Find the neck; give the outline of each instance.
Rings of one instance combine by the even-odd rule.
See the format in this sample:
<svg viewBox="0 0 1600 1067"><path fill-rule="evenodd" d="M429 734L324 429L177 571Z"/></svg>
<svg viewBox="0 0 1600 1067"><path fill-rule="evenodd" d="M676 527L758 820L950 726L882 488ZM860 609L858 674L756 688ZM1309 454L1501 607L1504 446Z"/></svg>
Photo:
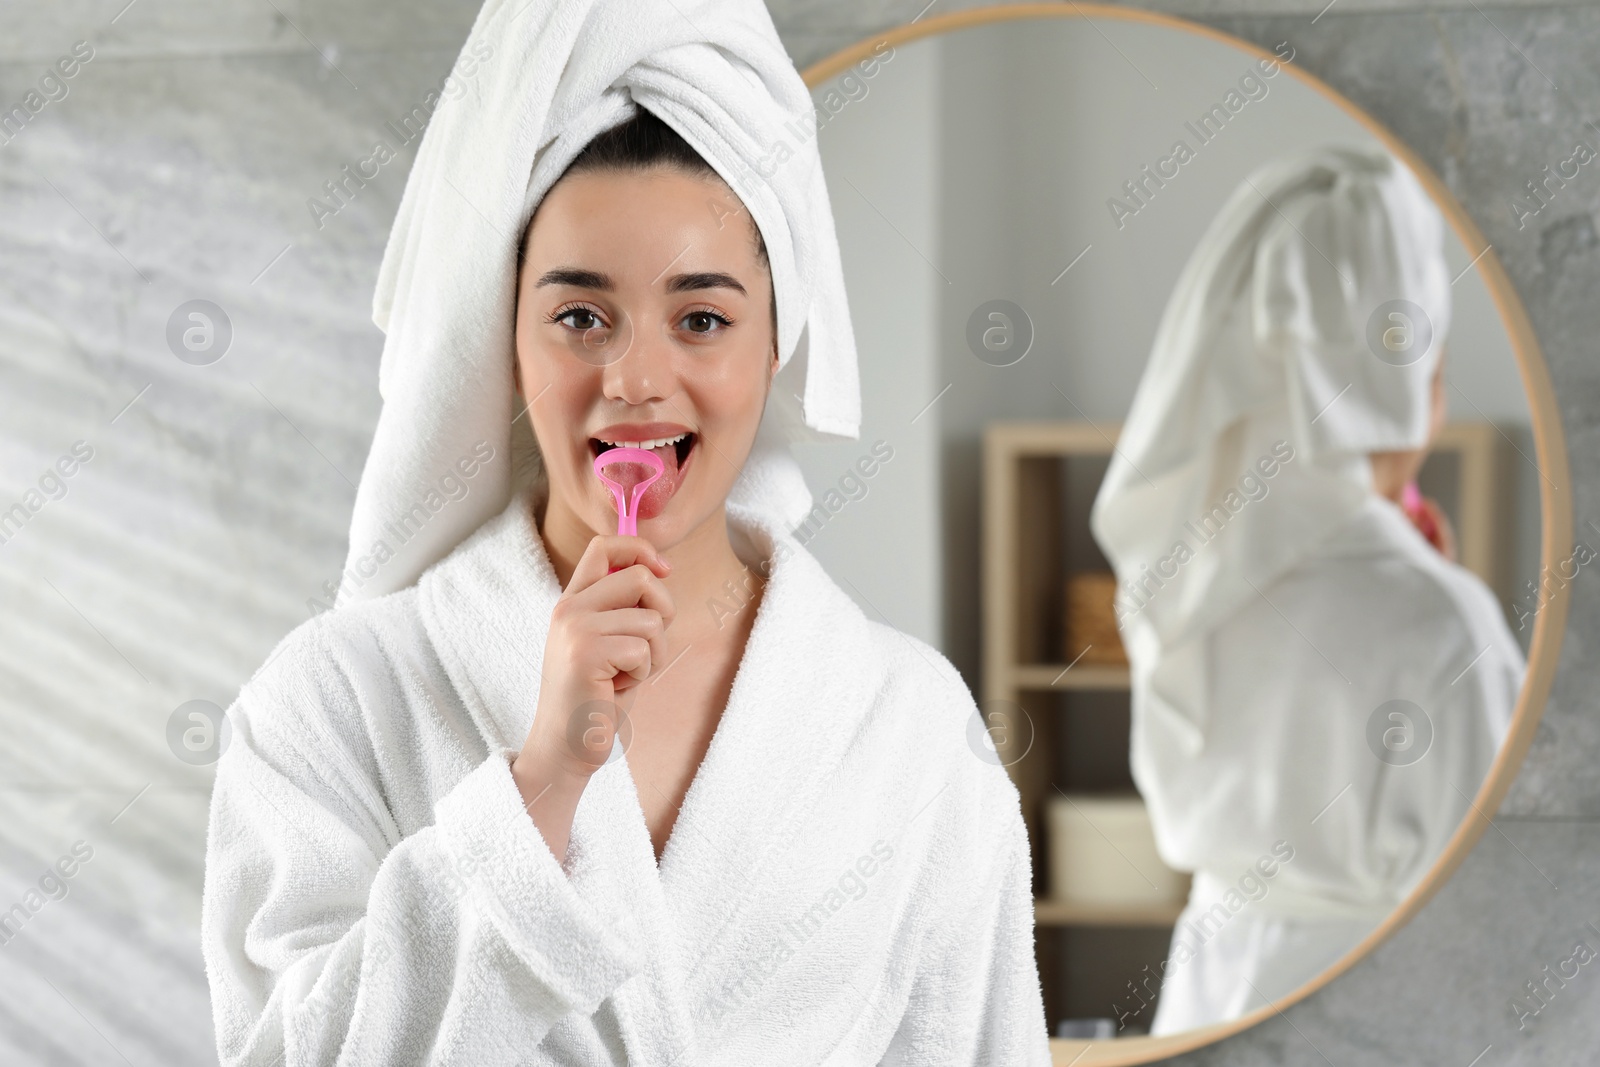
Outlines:
<svg viewBox="0 0 1600 1067"><path fill-rule="evenodd" d="M720 506L684 538L659 552L673 567L663 582L679 614L670 629L684 642L698 634L723 628L721 617L727 606L760 591L760 578L743 564L733 549L728 533L725 506ZM599 531L594 530L561 499L553 497L534 509L534 520L562 589L566 589L585 550ZM669 635L669 645L681 644ZM729 582L737 597L729 595Z"/></svg>

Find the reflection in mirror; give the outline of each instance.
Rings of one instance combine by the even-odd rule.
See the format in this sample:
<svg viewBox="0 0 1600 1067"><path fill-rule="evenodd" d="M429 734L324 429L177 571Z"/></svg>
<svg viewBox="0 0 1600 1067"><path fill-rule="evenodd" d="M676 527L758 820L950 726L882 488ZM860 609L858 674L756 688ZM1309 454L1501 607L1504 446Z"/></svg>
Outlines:
<svg viewBox="0 0 1600 1067"><path fill-rule="evenodd" d="M864 418L861 443L810 446L801 459L821 505L798 536L868 611L944 650L973 686L997 752L1018 784L1032 837L1041 975L1052 1033L1078 1038L1168 1034L1248 1014L1313 982L1400 906L1464 819L1509 726L1535 614L1540 474L1532 460L1528 410L1509 338L1475 263L1413 173L1388 154L1353 111L1294 77L1290 42L1262 55L1169 22L1096 16L1014 19L879 47L812 88L862 359ZM860 476L856 452L891 456Z"/></svg>
<svg viewBox="0 0 1600 1067"><path fill-rule="evenodd" d="M1380 924L1425 873L1461 819L1460 805L1485 775L1508 728L1522 680L1523 654L1484 582L1455 563L1450 523L1414 482L1444 417L1443 350L1451 306L1440 215L1410 173L1384 152L1325 149L1274 160L1255 171L1226 202L1195 250L1169 301L1121 438L1091 515L1092 530L1119 577L1114 613L1132 669L1132 771L1165 862L1195 875L1186 908L1178 918L1151 1032L1160 1034L1228 1019L1298 989Z"/></svg>

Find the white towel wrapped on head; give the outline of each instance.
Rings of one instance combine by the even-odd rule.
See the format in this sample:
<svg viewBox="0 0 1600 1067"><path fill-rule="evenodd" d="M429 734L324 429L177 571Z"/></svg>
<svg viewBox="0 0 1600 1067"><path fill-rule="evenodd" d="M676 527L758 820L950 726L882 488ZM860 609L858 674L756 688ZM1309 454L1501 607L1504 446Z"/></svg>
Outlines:
<svg viewBox="0 0 1600 1067"><path fill-rule="evenodd" d="M810 436L858 437L860 414L858 367L831 208L814 136L815 118L808 90L782 46L765 5L755 0L487 0L462 53L483 56L461 95L441 102L422 140L380 270L373 319L387 333L378 382L384 406L357 493L340 605L403 588L506 504L511 490L510 463L493 461L474 480L474 493L444 509L401 545L386 533L483 440L507 458L516 408L513 385L517 253L522 234L539 201L591 139L645 107L674 128L725 179L750 212L766 243L776 303L780 370L753 450L729 496L729 510L762 510L793 530L813 504L788 443ZM790 392L803 396L803 421ZM789 364L804 372L803 390Z"/></svg>

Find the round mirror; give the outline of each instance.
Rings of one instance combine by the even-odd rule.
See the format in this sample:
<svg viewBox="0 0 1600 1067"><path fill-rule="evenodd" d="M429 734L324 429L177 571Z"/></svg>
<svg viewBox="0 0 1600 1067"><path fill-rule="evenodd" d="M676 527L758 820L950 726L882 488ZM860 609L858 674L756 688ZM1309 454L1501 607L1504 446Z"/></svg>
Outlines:
<svg viewBox="0 0 1600 1067"><path fill-rule="evenodd" d="M1018 786L1033 845L1038 959L1057 1063L1137 1063L1212 1041L1274 1013L1345 970L1421 907L1483 831L1530 739L1555 665L1551 584L1585 561L1571 550L1566 489L1549 476L1559 433L1548 382L1524 315L1487 244L1435 176L1377 123L1300 69L1291 42L1267 50L1166 16L1077 5L999 7L917 22L848 48L808 70L860 349L865 417L860 442L810 447L801 457L819 504L798 536L870 613L939 647L967 676L984 716L973 751L1006 764Z"/></svg>

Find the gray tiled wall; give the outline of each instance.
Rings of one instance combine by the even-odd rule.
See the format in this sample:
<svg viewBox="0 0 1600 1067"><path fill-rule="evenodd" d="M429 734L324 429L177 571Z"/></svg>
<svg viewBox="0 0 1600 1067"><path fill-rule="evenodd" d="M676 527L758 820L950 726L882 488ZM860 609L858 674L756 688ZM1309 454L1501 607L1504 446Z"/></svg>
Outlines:
<svg viewBox="0 0 1600 1067"><path fill-rule="evenodd" d="M13 722L0 755L0 870L27 872L84 836L98 849L70 897L36 917L37 930L0 950L0 1059L33 1062L202 1063L212 1058L195 929L207 775L176 776L164 737L171 710L190 698L226 699L339 569L353 490L377 409L375 370L382 339L366 315L378 262L414 145L320 228L304 203L444 76L477 8L467 1L62 0L49 5L8 4L0 16L0 104L13 102L80 39L96 56L0 155L0 375L8 439L97 445L81 484L0 553L0 653L8 677L40 680L4 699L41 713ZM1582 4L1166 0L1156 5L1266 45L1292 40L1298 60L1395 130L1445 178L1499 252L1529 310L1554 378L1571 459L1578 538L1593 538L1600 401L1599 169L1571 183L1533 224L1519 231L1506 205L1524 182L1600 132L1600 12ZM1586 573L1574 584L1559 676L1532 752L1505 808L1457 875L1419 917L1342 980L1252 1032L1172 1062L1200 1064L1590 1064L1600 1046L1600 969L1585 967L1521 1030L1508 1002L1581 937L1600 948L1600 701L1590 649L1600 631L1596 581ZM927 0L770 0L798 65L918 14ZM205 368L176 363L160 340L171 308L197 295L222 303L236 328L229 358ZM4 455L8 477L54 460L45 445ZM133 587L170 589L171 603L155 613L128 593ZM66 552L107 562L91 575L63 564Z"/></svg>

